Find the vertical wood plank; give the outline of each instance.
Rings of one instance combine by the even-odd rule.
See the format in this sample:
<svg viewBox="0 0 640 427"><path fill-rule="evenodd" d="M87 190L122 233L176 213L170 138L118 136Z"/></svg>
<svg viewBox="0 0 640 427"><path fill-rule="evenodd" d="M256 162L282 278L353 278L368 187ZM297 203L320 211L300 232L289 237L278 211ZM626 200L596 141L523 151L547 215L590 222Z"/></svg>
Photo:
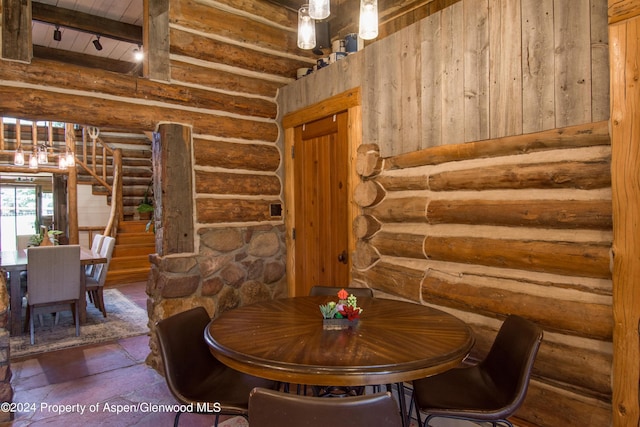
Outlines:
<svg viewBox="0 0 640 427"><path fill-rule="evenodd" d="M638 339L640 319L640 287L638 283L640 276L640 188L638 184L640 169L640 88L638 81L640 58L640 18L636 18L609 27L611 83L612 179L614 256L613 275L614 330L613 337L613 423L615 427L638 426L640 418L639 398L640 368L640 343Z"/></svg>
<svg viewBox="0 0 640 427"><path fill-rule="evenodd" d="M422 120L422 144L423 148L442 145L442 114L441 110L442 96L442 79L441 67L442 61L440 44L441 30L441 19L442 13L438 12L422 21L422 39L421 76L422 96L421 100ZM387 153L381 149L381 156L388 157Z"/></svg>
<svg viewBox="0 0 640 427"><path fill-rule="evenodd" d="M583 29L590 27L590 0L555 0L554 5L555 46L556 118L556 127L563 127L591 121L591 38L589 32Z"/></svg>
<svg viewBox="0 0 640 427"><path fill-rule="evenodd" d="M143 68L144 75L155 80L166 81L170 81L170 66L169 53L170 49L169 32L169 0L144 0L144 10L148 12L144 16L145 22L143 35L144 45L146 53Z"/></svg>
<svg viewBox="0 0 640 427"><path fill-rule="evenodd" d="M402 60L397 61L401 64L399 80L400 88L401 110L400 123L401 137L400 141L402 142L398 152L416 151L422 148L422 142L420 138L422 114L421 113L421 99L420 70L421 58L420 25L412 25L403 31L398 33L398 40L399 44L398 49L399 56ZM393 139L393 135L387 136Z"/></svg>
<svg viewBox="0 0 640 427"><path fill-rule="evenodd" d="M467 0L462 3L463 7L464 45L464 138L465 142L489 139L489 113L490 109L489 102L489 39L488 16L488 0Z"/></svg>
<svg viewBox="0 0 640 427"><path fill-rule="evenodd" d="M163 256L194 251L194 218L192 166L192 158L191 149L192 143L191 128L177 124L160 124L158 131L159 138L154 138L153 145L153 151L155 176L154 183L154 199L156 203L155 214L155 222L161 226L156 227L156 233L161 232L161 248L156 247L158 254Z"/></svg>
<svg viewBox="0 0 640 427"><path fill-rule="evenodd" d="M459 2L442 11L442 30L441 34L442 68L442 144L464 143L464 134L461 130L465 129L464 102L464 45L460 41L460 36L464 33L463 24L463 4Z"/></svg>
<svg viewBox="0 0 640 427"><path fill-rule="evenodd" d="M33 55L31 20L32 22L31 4L31 0L2 0L2 33L0 39L2 46L1 56L5 59L26 62L30 62Z"/></svg>
<svg viewBox="0 0 640 427"><path fill-rule="evenodd" d="M553 0L522 0L522 48L523 112L523 134L555 128L554 62L553 16Z"/></svg>
<svg viewBox="0 0 640 427"><path fill-rule="evenodd" d="M610 115L610 108L609 84L610 78L608 57L609 51L608 36L607 13L607 0L591 0L590 10L591 32L591 67L592 99L591 103L592 107L592 122L608 120Z"/></svg>
<svg viewBox="0 0 640 427"><path fill-rule="evenodd" d="M490 123L490 137L493 138L519 134L522 132L522 79L521 56L521 10L519 1L505 0L489 0L490 51Z"/></svg>

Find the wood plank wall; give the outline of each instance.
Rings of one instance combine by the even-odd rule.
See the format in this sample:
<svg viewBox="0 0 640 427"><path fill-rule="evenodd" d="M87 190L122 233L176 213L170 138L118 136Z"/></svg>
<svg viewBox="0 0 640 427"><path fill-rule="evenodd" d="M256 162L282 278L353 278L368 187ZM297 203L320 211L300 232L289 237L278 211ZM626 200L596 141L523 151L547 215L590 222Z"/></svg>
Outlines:
<svg viewBox="0 0 640 427"><path fill-rule="evenodd" d="M512 311L533 319L545 328L545 339L528 398L518 417L533 426L611 425L612 336L613 330L611 264L612 231L609 118L609 74L606 0L463 0L281 90L278 100L282 116L360 85L362 91L363 135L356 168L364 178L353 197L364 213L354 221L354 232L359 239L354 257L353 279L382 293L440 307L470 321L478 337L477 356L487 350L504 316Z"/></svg>
<svg viewBox="0 0 640 427"><path fill-rule="evenodd" d="M377 144L384 158L433 146L480 140L540 131L609 119L609 94L607 24L607 0L463 0L369 46L364 50L306 77L283 89L279 99L282 116L358 86L362 86L363 106L363 142Z"/></svg>

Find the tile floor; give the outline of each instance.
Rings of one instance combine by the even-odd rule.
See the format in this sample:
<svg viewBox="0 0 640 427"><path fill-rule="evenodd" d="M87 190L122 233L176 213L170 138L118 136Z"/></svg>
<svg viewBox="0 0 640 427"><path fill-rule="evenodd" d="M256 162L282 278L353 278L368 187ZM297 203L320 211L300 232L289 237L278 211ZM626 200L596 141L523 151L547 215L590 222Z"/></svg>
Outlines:
<svg viewBox="0 0 640 427"><path fill-rule="evenodd" d="M13 361L11 367L13 372L14 402L31 406L28 410L16 413L12 423L3 423L2 426L63 426L67 427L91 425L120 426L168 426L173 424L174 412L158 410L149 407L153 404L175 405L176 401L170 393L162 376L143 362L149 353L148 336L143 335L104 344L94 345L53 352ZM118 286L120 291L146 310L145 282ZM187 426L213 426L214 417L194 414L182 414L180 424ZM112 406L113 410L104 405L121 405L126 408L135 403L141 403L150 408L146 412L114 413L118 406ZM70 412L59 414L55 411L66 409L61 405L86 405L84 415L69 407ZM237 424L232 421L227 424Z"/></svg>

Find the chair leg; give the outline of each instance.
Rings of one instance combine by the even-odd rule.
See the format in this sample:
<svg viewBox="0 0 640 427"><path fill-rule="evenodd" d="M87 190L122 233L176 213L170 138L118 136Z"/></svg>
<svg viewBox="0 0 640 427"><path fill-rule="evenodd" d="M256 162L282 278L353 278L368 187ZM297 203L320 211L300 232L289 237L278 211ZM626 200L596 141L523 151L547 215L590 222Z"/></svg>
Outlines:
<svg viewBox="0 0 640 427"><path fill-rule="evenodd" d="M29 322L30 328L30 341L31 345L34 345L34 324L33 313L31 312L32 308L33 307L29 306L28 309L30 313L30 324Z"/></svg>
<svg viewBox="0 0 640 427"><path fill-rule="evenodd" d="M103 287L99 287L97 291L97 300L99 304L99 308L105 318L107 317L106 309L104 303L104 298Z"/></svg>
<svg viewBox="0 0 640 427"><path fill-rule="evenodd" d="M74 313L74 321L76 329L76 336L79 336L80 332L79 315L79 301L77 302L72 304L72 308Z"/></svg>

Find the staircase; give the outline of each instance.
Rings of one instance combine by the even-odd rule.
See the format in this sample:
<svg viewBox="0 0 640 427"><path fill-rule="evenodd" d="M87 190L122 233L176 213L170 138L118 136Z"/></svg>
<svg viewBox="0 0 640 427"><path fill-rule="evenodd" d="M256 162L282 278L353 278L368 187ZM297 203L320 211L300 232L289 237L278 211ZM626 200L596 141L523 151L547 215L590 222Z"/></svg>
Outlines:
<svg viewBox="0 0 640 427"><path fill-rule="evenodd" d="M155 234L151 231L145 231L149 219L135 220L137 213L136 207L143 201L145 194L153 201L151 184L153 177L151 155L151 143L148 137L143 134L132 134L128 132L120 132L116 130L100 130L99 138L101 143L113 150L117 148L122 151L122 173L123 213L124 221L119 222L114 249L105 284L108 285L146 281L150 270L149 254L155 253ZM80 167L78 177L78 184L92 185L92 193L96 195L106 195L108 203L112 203L110 191L94 179ZM104 164L108 165L112 163L107 153L107 161L103 162L102 156L106 154L100 150L94 154L88 149L88 153L95 159L96 173L103 175L106 182L111 186L113 179L113 171L111 166L107 166L103 173ZM82 141L82 134L77 136L76 141ZM76 145L76 153L80 152L80 147Z"/></svg>
<svg viewBox="0 0 640 427"><path fill-rule="evenodd" d="M155 234L151 231L145 231L147 221L132 221L120 222L116 238L116 243L107 275L105 284L109 285L121 283L129 283L142 281L146 281L150 270L149 254L155 253Z"/></svg>

